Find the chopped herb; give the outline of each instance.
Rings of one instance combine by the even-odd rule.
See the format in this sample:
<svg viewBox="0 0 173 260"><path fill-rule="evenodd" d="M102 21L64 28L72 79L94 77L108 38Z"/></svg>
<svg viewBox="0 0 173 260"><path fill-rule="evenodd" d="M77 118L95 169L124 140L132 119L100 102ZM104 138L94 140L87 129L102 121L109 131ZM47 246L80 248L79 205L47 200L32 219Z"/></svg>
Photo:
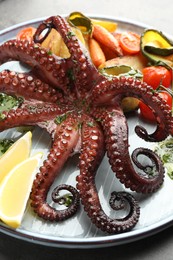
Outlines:
<svg viewBox="0 0 173 260"><path fill-rule="evenodd" d="M35 113L37 109L36 107L32 105L29 105L27 106L29 111Z"/></svg>
<svg viewBox="0 0 173 260"><path fill-rule="evenodd" d="M74 72L73 74L73 69L68 69L67 72L67 77L68 77L70 81L74 81L75 79Z"/></svg>
<svg viewBox="0 0 173 260"><path fill-rule="evenodd" d="M167 169L167 173L169 177L173 180L173 163L166 163L164 164L166 169Z"/></svg>
<svg viewBox="0 0 173 260"><path fill-rule="evenodd" d="M64 206L68 207L72 204L73 200L73 195L70 193L63 194L62 196L58 193L60 192L53 192L52 195L52 200L60 205L64 205Z"/></svg>
<svg viewBox="0 0 173 260"><path fill-rule="evenodd" d="M169 154L164 154L162 157L163 162L165 163L170 162L171 155Z"/></svg>
<svg viewBox="0 0 173 260"><path fill-rule="evenodd" d="M67 37L70 39L72 37L76 35L71 31L67 33Z"/></svg>
<svg viewBox="0 0 173 260"><path fill-rule="evenodd" d="M148 174L148 176L154 176L155 170L155 168L151 166L146 166L144 170L144 172Z"/></svg>
<svg viewBox="0 0 173 260"><path fill-rule="evenodd" d="M102 122L102 119L101 118L97 118L96 121L98 122Z"/></svg>
<svg viewBox="0 0 173 260"><path fill-rule="evenodd" d="M173 141L171 140L165 144L168 149L173 149Z"/></svg>
<svg viewBox="0 0 173 260"><path fill-rule="evenodd" d="M69 193L67 194L66 194L58 198L58 203L59 205L63 205L67 207L68 207L72 204L73 200L73 196Z"/></svg>
<svg viewBox="0 0 173 260"><path fill-rule="evenodd" d="M65 119L66 121L67 115L68 114L62 114L64 115L57 116L54 122L57 124L61 124Z"/></svg>
<svg viewBox="0 0 173 260"><path fill-rule="evenodd" d="M155 90L151 88L150 90L152 94L155 94L156 91Z"/></svg>
<svg viewBox="0 0 173 260"><path fill-rule="evenodd" d="M48 50L47 53L48 55L52 55L53 54L51 50Z"/></svg>
<svg viewBox="0 0 173 260"><path fill-rule="evenodd" d="M170 137L165 140L161 142L158 143L154 150L160 157L167 171L168 176L172 179L173 179L173 137Z"/></svg>
<svg viewBox="0 0 173 260"><path fill-rule="evenodd" d="M6 118L5 114L1 113L0 114L0 121L5 119Z"/></svg>
<svg viewBox="0 0 173 260"><path fill-rule="evenodd" d="M81 129L82 128L82 124L84 123L80 122L78 124L78 129Z"/></svg>
<svg viewBox="0 0 173 260"><path fill-rule="evenodd" d="M82 105L85 105L86 104L86 100L84 98L81 102Z"/></svg>
<svg viewBox="0 0 173 260"><path fill-rule="evenodd" d="M0 113L4 111L7 111L13 108L16 108L22 103L23 99L15 97L2 93L0 93Z"/></svg>
<svg viewBox="0 0 173 260"><path fill-rule="evenodd" d="M111 116L115 116L115 112L113 111L111 112L110 113Z"/></svg>
<svg viewBox="0 0 173 260"><path fill-rule="evenodd" d="M87 125L91 127L95 126L94 125L94 122L87 122Z"/></svg>
<svg viewBox="0 0 173 260"><path fill-rule="evenodd" d="M14 142L12 139L4 139L0 140L0 156L5 153Z"/></svg>

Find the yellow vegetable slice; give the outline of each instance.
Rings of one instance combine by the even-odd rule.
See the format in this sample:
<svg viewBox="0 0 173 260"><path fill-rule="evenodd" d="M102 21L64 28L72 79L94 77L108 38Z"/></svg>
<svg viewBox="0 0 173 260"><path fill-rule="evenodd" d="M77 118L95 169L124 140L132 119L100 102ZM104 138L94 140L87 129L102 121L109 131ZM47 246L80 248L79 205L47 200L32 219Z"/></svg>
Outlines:
<svg viewBox="0 0 173 260"><path fill-rule="evenodd" d="M56 55L59 56L60 52L61 45L62 39L59 33L53 28L49 34L46 38L41 44L42 47L45 48L46 48Z"/></svg>
<svg viewBox="0 0 173 260"><path fill-rule="evenodd" d="M103 27L109 31L110 32L115 32L117 28L117 23L105 20L101 20L91 19L91 20L93 24L97 24Z"/></svg>
<svg viewBox="0 0 173 260"><path fill-rule="evenodd" d="M69 50L68 49L63 40L62 39L61 43L59 56L63 58L69 58L70 56ZM82 44L85 45L85 41L81 31L77 28L73 27L71 28L74 34L75 34L79 41L81 41Z"/></svg>
<svg viewBox="0 0 173 260"><path fill-rule="evenodd" d="M70 56L70 55L69 51L62 38L60 34L54 29L52 29L48 36L46 38L41 44L42 47L48 49L48 52L55 54L57 56L64 58L69 58ZM78 39L85 45L85 41L81 31L77 28L73 27L72 30Z"/></svg>
<svg viewBox="0 0 173 260"><path fill-rule="evenodd" d="M4 153L0 159L0 185L6 175L18 164L29 157L31 149L31 143L32 133L29 131L23 136L19 139Z"/></svg>
<svg viewBox="0 0 173 260"><path fill-rule="evenodd" d="M100 73L108 77L116 77L121 76L138 78L142 78L142 75L140 71L138 70L133 69L131 66L125 65L113 65L113 63L112 62L112 66L106 66L99 69ZM133 97L127 97L123 98L121 105L124 112L129 112L134 110L138 108L139 104L139 100Z"/></svg>
<svg viewBox="0 0 173 260"><path fill-rule="evenodd" d="M125 113L133 111L137 109L139 105L139 100L133 97L125 97L122 101L121 105L123 110Z"/></svg>
<svg viewBox="0 0 173 260"><path fill-rule="evenodd" d="M107 20L91 19L83 14L79 12L72 12L67 19L68 22L73 26L80 28L80 31L81 29L82 33L92 35L93 25L96 24L97 24L105 28L110 32L114 32L117 28L117 23L110 21Z"/></svg>
<svg viewBox="0 0 173 260"><path fill-rule="evenodd" d="M83 34L90 35L92 34L93 26L93 25L90 18L89 18L80 12L72 12L67 19L67 20L69 23L71 25L78 28L82 31Z"/></svg>
<svg viewBox="0 0 173 260"><path fill-rule="evenodd" d="M34 156L27 159L15 166L3 180L0 186L0 219L9 226L13 228L16 228L20 226L29 197L33 182L34 178L35 178L36 170L39 164L42 153L39 153Z"/></svg>

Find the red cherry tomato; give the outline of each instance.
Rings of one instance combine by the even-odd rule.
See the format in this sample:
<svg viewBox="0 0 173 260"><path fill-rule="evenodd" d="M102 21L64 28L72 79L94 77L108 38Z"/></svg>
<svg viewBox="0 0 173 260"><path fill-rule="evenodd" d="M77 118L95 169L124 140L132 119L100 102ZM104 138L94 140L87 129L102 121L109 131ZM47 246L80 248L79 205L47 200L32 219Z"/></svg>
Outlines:
<svg viewBox="0 0 173 260"><path fill-rule="evenodd" d="M165 68L166 67L160 66L150 66L152 67L147 67L143 69L143 81L147 83L149 85L153 87L153 89L155 89L160 85L162 85L167 88L170 87L172 79L172 71Z"/></svg>
<svg viewBox="0 0 173 260"><path fill-rule="evenodd" d="M149 121L155 122L155 117L151 109L141 101L139 103L140 113L142 117L143 118Z"/></svg>
<svg viewBox="0 0 173 260"><path fill-rule="evenodd" d="M122 33L119 40L121 48L128 54L136 54L140 52L140 36L137 34L133 32L126 32Z"/></svg>
<svg viewBox="0 0 173 260"><path fill-rule="evenodd" d="M151 109L141 101L140 100L139 106L141 115L144 119L154 122L156 121L155 117ZM160 97L164 98L162 99L165 100L171 111L172 107L172 97L168 92L164 91L163 92L159 92Z"/></svg>
<svg viewBox="0 0 173 260"><path fill-rule="evenodd" d="M33 35L35 34L36 30L36 28L32 27L29 27L25 28L18 32L17 37L16 35L17 40L25 40L32 41L33 39Z"/></svg>

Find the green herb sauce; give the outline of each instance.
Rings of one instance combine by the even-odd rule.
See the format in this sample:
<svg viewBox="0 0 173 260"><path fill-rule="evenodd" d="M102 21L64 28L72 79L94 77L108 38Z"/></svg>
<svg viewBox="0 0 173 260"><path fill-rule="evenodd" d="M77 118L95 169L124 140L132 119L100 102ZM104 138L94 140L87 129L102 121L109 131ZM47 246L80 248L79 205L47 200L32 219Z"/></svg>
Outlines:
<svg viewBox="0 0 173 260"><path fill-rule="evenodd" d="M0 156L2 156L10 147L14 142L12 139L1 139L0 142Z"/></svg>
<svg viewBox="0 0 173 260"><path fill-rule="evenodd" d="M18 107L22 101L22 99L20 98L15 97L2 93L0 93L0 120L3 120L5 117L5 115L1 112L8 111L13 108L15 108L14 109ZM12 139L0 139L0 156L2 156L10 147L14 142Z"/></svg>
<svg viewBox="0 0 173 260"><path fill-rule="evenodd" d="M173 180L173 137L170 137L163 141L158 143L154 150L160 157L167 171L168 176Z"/></svg>
<svg viewBox="0 0 173 260"><path fill-rule="evenodd" d="M0 93L0 113L4 112L2 111L7 111L13 108L16 108L21 104L22 100L23 99L15 97L2 93Z"/></svg>

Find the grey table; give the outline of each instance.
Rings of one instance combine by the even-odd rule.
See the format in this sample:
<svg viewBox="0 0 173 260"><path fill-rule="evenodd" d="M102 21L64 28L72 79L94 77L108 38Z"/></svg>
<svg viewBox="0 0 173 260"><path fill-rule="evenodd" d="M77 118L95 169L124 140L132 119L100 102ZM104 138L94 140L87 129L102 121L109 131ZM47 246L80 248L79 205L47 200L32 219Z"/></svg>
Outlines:
<svg viewBox="0 0 173 260"><path fill-rule="evenodd" d="M0 29L3 29L15 24L32 19L59 14L67 14L73 11L80 11L89 14L99 14L108 15L116 17L126 18L141 22L157 28L167 33L173 33L172 24L173 26L173 17L172 13L173 9L173 4L172 0L167 0L163 1L153 0L144 1L134 0L129 1L125 0L117 1L119 0L88 0L84 1L78 0L48 0L32 0L28 1L22 0L0 0ZM142 260L173 260L173 227L169 227L163 231L147 238L142 239L138 241L123 245L106 248L94 249L63 249L51 248L22 241L0 233L0 259L4 260L9 259L57 259L69 259L74 260L81 259L116 259L121 260L125 259ZM171 197L169 201L173 201Z"/></svg>

